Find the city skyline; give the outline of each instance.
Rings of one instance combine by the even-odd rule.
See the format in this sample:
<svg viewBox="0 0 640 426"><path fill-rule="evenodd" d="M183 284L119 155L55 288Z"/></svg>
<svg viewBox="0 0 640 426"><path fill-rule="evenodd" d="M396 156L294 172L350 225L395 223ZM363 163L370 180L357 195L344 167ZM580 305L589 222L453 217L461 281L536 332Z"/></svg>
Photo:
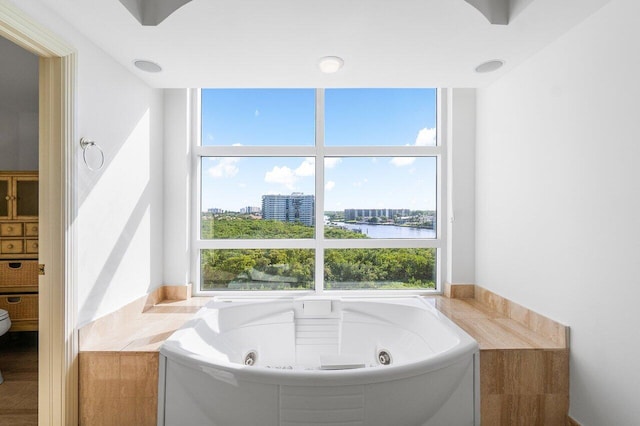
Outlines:
<svg viewBox="0 0 640 426"><path fill-rule="evenodd" d="M357 205L369 208L409 208L413 210L436 210L436 157L412 158L412 168L399 168L392 163L393 157L372 157L356 158L327 158L333 163L330 168L325 166L325 178L324 211L337 211ZM266 157L226 158L208 157L202 159L203 176L202 181L202 209L216 207L231 211L240 207L258 205L262 195L284 195L296 192L314 195L315 175L312 158L280 157ZM354 170L361 170L355 176Z"/></svg>
<svg viewBox="0 0 640 426"><path fill-rule="evenodd" d="M231 213L247 214L262 213L262 207L257 205L253 206L248 205L235 209L224 209L217 207L211 207L203 208L202 213L218 214ZM362 211L385 210L393 212L406 212L407 214L418 211L427 211L436 212L432 209L430 210L410 209L397 207L391 208L380 208L358 207L348 207L340 210L325 210L325 212L342 212L346 213L348 211ZM293 195L312 195L298 192L294 192L289 194L263 194L262 196L263 200L265 196L276 196L285 197Z"/></svg>

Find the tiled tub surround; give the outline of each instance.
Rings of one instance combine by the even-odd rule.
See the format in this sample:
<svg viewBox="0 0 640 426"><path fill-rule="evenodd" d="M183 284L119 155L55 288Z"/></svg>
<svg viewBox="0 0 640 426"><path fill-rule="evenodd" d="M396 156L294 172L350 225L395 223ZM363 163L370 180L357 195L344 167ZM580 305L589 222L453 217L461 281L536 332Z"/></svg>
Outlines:
<svg viewBox="0 0 640 426"><path fill-rule="evenodd" d="M480 358L481 416L483 425L566 425L569 396L569 368L567 340L567 328L477 286L448 286L444 293L459 299L434 295L436 307L477 340L480 346ZM150 295L80 329L79 387L80 425L156 425L157 406L158 350L163 341L195 314L211 298L201 297L188 298L190 291L182 287L163 287Z"/></svg>
<svg viewBox="0 0 640 426"><path fill-rule="evenodd" d="M453 286L445 289L445 293L457 298L437 298L436 305L439 310L449 317L478 341L480 348L481 419L483 425L538 425L551 426L568 424L569 392L569 364L568 327L560 324L477 286Z"/></svg>
<svg viewBox="0 0 640 426"><path fill-rule="evenodd" d="M79 329L80 348L79 361L79 419L81 425L156 425L158 381L158 350L163 341L195 314L210 298L190 298L190 286L167 286L158 289L146 297L141 298L117 311Z"/></svg>

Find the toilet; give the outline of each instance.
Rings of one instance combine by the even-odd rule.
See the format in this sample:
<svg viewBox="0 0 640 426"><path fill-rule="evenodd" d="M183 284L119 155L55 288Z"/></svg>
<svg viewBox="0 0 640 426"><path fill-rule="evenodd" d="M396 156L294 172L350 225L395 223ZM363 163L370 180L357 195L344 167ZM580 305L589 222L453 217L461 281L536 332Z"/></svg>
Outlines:
<svg viewBox="0 0 640 426"><path fill-rule="evenodd" d="M8 312L6 310L0 309L0 336L4 334L10 329L11 325L11 320L10 320ZM4 380L1 371L0 372L0 384L2 384Z"/></svg>

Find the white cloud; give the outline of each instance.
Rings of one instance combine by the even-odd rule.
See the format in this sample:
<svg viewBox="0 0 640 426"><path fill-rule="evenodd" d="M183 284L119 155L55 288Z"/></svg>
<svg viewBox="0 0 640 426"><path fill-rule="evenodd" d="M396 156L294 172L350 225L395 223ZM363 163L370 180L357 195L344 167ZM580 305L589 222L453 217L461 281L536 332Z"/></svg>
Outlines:
<svg viewBox="0 0 640 426"><path fill-rule="evenodd" d="M414 163L415 159L415 157L395 157L389 162L392 164L398 167L402 167L410 165Z"/></svg>
<svg viewBox="0 0 640 426"><path fill-rule="evenodd" d="M284 185L288 188L293 190L295 183L298 179L293 170L286 166L281 167L275 166L272 170L267 172L265 175L265 182L270 183L275 183Z"/></svg>
<svg viewBox="0 0 640 426"><path fill-rule="evenodd" d="M291 190L294 190L296 182L305 177L314 176L315 172L314 158L310 157L304 159L302 163L294 170L286 166L279 167L274 165L273 169L265 174L265 182L281 184Z"/></svg>
<svg viewBox="0 0 640 426"><path fill-rule="evenodd" d="M437 138L436 128L424 128L419 130L415 140L414 146L436 146L436 136ZM398 167L402 167L410 165L416 160L412 157L394 157L390 162L394 165Z"/></svg>
<svg viewBox="0 0 640 426"><path fill-rule="evenodd" d="M315 163L313 158L306 158L302 163L295 171L295 175L300 177L309 176L313 176L315 173Z"/></svg>
<svg viewBox="0 0 640 426"><path fill-rule="evenodd" d="M331 191L335 186L335 182L333 181L328 181L325 185L325 190L327 191Z"/></svg>
<svg viewBox="0 0 640 426"><path fill-rule="evenodd" d="M415 141L415 146L436 146L436 128L424 128L419 131Z"/></svg>
<svg viewBox="0 0 640 426"><path fill-rule="evenodd" d="M325 160L325 168L329 168L327 169L333 168L339 164L342 160L341 158L331 157L326 157Z"/></svg>
<svg viewBox="0 0 640 426"><path fill-rule="evenodd" d="M209 175L214 178L229 178L234 176L240 171L236 164L239 162L239 158L230 157L226 157L214 160L214 165L208 169Z"/></svg>

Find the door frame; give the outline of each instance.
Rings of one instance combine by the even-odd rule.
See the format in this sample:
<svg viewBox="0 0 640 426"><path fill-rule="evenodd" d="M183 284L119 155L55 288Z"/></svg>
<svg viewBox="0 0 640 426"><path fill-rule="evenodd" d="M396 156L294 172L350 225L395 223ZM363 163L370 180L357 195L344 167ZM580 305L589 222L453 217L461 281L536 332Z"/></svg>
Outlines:
<svg viewBox="0 0 640 426"><path fill-rule="evenodd" d="M74 154L75 126L76 66L76 52L74 48L31 18L23 11L6 0L0 0L0 35L39 57L39 238L39 263L46 265L46 274L39 277L38 425L73 425L78 423L78 337L76 327L77 261L75 220L77 215L76 184L76 163Z"/></svg>

